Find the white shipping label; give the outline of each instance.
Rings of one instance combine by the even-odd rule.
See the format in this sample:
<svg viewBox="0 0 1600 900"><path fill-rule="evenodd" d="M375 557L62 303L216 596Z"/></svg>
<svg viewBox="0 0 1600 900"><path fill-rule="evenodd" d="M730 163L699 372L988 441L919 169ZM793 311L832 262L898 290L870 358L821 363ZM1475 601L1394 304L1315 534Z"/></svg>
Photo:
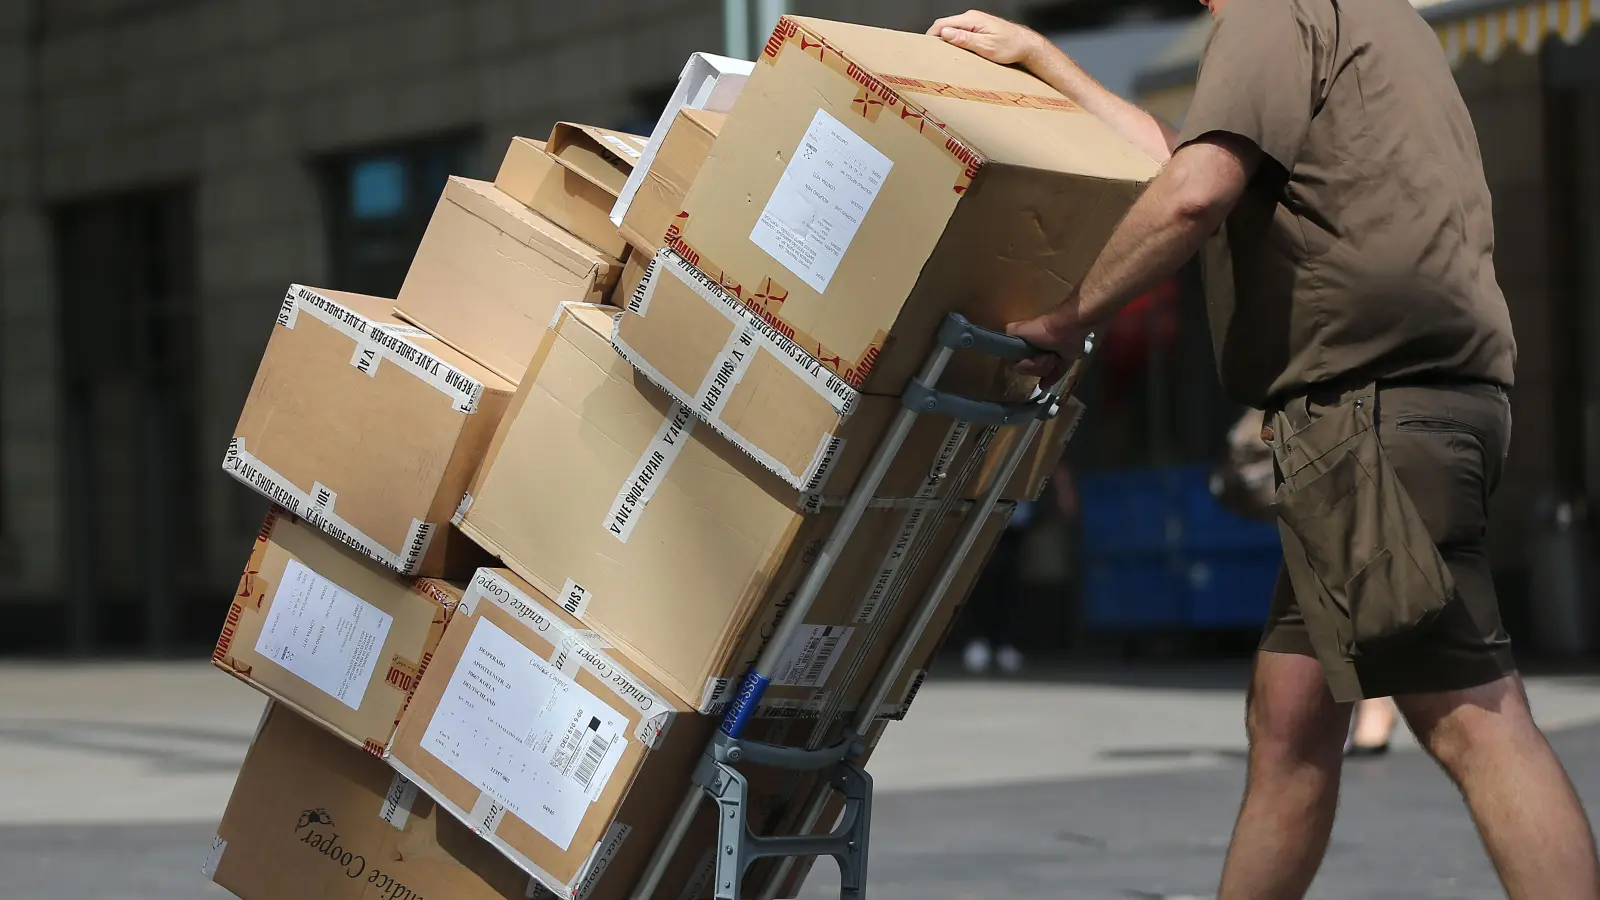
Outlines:
<svg viewBox="0 0 1600 900"><path fill-rule="evenodd" d="M626 746L627 719L488 620L480 618L423 737L421 746L565 851L569 847L590 803L604 790Z"/></svg>
<svg viewBox="0 0 1600 900"><path fill-rule="evenodd" d="M359 708L394 619L391 615L317 574L297 560L290 559L269 610L255 651L353 709Z"/></svg>
<svg viewBox="0 0 1600 900"><path fill-rule="evenodd" d="M815 687L826 682L854 630L854 627L833 625L802 625L799 632L781 657L772 684L784 686Z"/></svg>
<svg viewBox="0 0 1600 900"><path fill-rule="evenodd" d="M629 477L624 483L602 523L605 530L621 542L627 542L640 517L684 445L688 442L694 421L692 413L682 404L675 403Z"/></svg>
<svg viewBox="0 0 1600 900"><path fill-rule="evenodd" d="M750 240L820 293L824 292L893 166L893 161L824 110L818 109L751 233Z"/></svg>

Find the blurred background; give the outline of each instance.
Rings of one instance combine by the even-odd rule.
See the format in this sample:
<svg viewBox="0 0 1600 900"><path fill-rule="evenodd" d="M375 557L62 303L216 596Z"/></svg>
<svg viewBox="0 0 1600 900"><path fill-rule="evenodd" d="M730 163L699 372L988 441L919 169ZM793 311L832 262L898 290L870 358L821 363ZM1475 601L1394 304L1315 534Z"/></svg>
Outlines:
<svg viewBox="0 0 1600 900"><path fill-rule="evenodd" d="M490 178L511 135L543 136L556 120L571 119L649 134L688 54L699 49L748 57L782 11L920 31L961 4L928 0L592 0L579 4L509 0L3 0L0 4L0 583L0 654L203 656L265 506L222 474L220 457L289 281L393 297L448 173ZM1591 1L1415 0L1440 33L1476 123L1496 207L1497 264L1520 344L1514 448L1495 510L1493 555L1512 632L1528 651L1581 659L1595 648L1586 509L1600 489L1600 353L1600 134L1600 36L1588 35ZM1217 389L1198 278L1191 272L1140 300L1114 325L1086 396L1091 416L1069 453L1073 498L1047 497L1017 536L1015 588L1029 656L1248 652L1277 562L1272 530L1224 514L1205 486L1238 413ZM985 7L1040 28L1108 85L1181 123L1209 21L1194 0L996 0Z"/></svg>

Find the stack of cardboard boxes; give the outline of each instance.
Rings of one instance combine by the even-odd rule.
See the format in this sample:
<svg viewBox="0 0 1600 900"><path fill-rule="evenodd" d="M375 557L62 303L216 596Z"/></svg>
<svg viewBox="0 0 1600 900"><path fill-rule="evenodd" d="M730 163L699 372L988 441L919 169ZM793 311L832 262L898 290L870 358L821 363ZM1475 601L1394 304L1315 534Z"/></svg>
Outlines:
<svg viewBox="0 0 1600 900"><path fill-rule="evenodd" d="M493 183L450 178L397 299L373 298L295 284L288 291L223 467L273 501L216 644L215 664L272 697L205 866L212 879L245 899L465 897L628 898L736 684L789 613L798 585L899 406L898 398L949 311L993 327L1049 309L1081 276L1156 166L1039 81L921 36L785 16L755 64L696 54L684 69L679 89L650 138L563 122L544 141L515 138ZM975 506L976 491L1016 433L1000 432L983 458L976 428L929 416L916 425L775 674L751 736L792 745L825 737L858 707ZM1072 426L1064 416L1040 432L923 638L915 659L930 661L1016 503L1037 497ZM661 896L708 897L715 823L709 805L672 864ZM970 396L1015 400L1034 389L996 361L958 358L942 383ZM788 779L752 772L757 819L781 831L802 804ZM880 722L903 717L923 674L902 672ZM977 470L960 497L946 497L961 470ZM793 896L807 868L799 866L782 896Z"/></svg>

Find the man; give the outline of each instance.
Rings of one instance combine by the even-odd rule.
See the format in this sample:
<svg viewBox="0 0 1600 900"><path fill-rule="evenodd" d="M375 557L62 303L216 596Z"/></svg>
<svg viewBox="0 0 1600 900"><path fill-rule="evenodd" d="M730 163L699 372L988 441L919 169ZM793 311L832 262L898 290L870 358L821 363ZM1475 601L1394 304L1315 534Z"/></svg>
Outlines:
<svg viewBox="0 0 1600 900"><path fill-rule="evenodd" d="M1234 290L1210 292L1212 329L1221 380L1238 401L1267 410L1263 437L1273 448L1281 484L1276 505L1285 560L1254 669L1246 710L1250 749L1247 787L1221 878L1220 900L1304 897L1329 843L1351 702L1391 695L1418 738L1461 789L1507 894L1518 900L1598 900L1600 869L1586 816L1562 767L1533 721L1500 618L1485 555L1486 508L1508 447L1515 348L1507 310L1493 273L1490 201L1470 120L1435 35L1405 0L1210 0L1214 24L1184 129L1175 133L1135 106L1110 94L1040 35L976 11L937 21L929 33L998 62L1022 65L1165 165L1110 239L1091 271L1057 310L1011 328L1048 352L1021 365L1053 382L1091 330L1176 270L1220 231L1227 255L1206 254L1208 281L1230 267Z"/></svg>

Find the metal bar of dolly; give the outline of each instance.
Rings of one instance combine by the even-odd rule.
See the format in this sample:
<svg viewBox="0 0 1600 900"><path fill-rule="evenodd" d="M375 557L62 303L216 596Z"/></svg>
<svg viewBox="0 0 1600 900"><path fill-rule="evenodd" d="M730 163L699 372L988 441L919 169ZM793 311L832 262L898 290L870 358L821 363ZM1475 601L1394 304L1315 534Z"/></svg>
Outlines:
<svg viewBox="0 0 1600 900"><path fill-rule="evenodd" d="M719 806L719 839L716 856L715 898L737 900L741 882L750 864L759 858L831 855L841 867L841 900L855 900L863 895L871 805L871 778L854 762L864 750L861 740L883 698L863 707L863 721L835 746L816 750L766 745L741 739L777 669L781 655L792 641L919 415L934 413L995 425L1027 423L1027 437L1013 447L979 511L963 530L958 551L942 572L931 595L936 602L919 612L919 634L954 577L962 556L970 549L985 518L1023 457L1042 419L1056 414L1055 394L1046 394L1042 399L1010 404L974 401L937 391L936 386L956 349L969 349L1002 359L1022 359L1036 352L1021 340L974 326L954 313L940 330L938 344L902 395L902 407L844 505L839 518L801 584L786 617L738 688L669 826L632 894L634 900L652 900L672 859L691 826L703 795L710 795ZM733 764L744 762L794 771L825 771L827 783L846 798L841 826L830 834L758 837L750 832L746 817L747 781ZM894 653L897 671L916 648L914 638ZM881 678L873 693L887 696L894 678ZM817 807L812 826L828 794L819 789Z"/></svg>
<svg viewBox="0 0 1600 900"><path fill-rule="evenodd" d="M888 662L884 664L849 730L840 743L859 742L871 727L913 654L982 528L985 520L1014 474L1021 459L1042 424L1042 418L1028 423L1024 437L1015 445L993 477L980 504L979 512L965 524L957 543L913 619L902 633ZM818 786L811 796L796 828L796 836L803 839L815 829L827 804L829 793L827 786ZM1075 392L1093 350L1093 335L1085 340L1084 355L1077 360L1054 393L1053 400L1068 398ZM783 858L757 896L762 900L773 900L788 877L796 857Z"/></svg>

